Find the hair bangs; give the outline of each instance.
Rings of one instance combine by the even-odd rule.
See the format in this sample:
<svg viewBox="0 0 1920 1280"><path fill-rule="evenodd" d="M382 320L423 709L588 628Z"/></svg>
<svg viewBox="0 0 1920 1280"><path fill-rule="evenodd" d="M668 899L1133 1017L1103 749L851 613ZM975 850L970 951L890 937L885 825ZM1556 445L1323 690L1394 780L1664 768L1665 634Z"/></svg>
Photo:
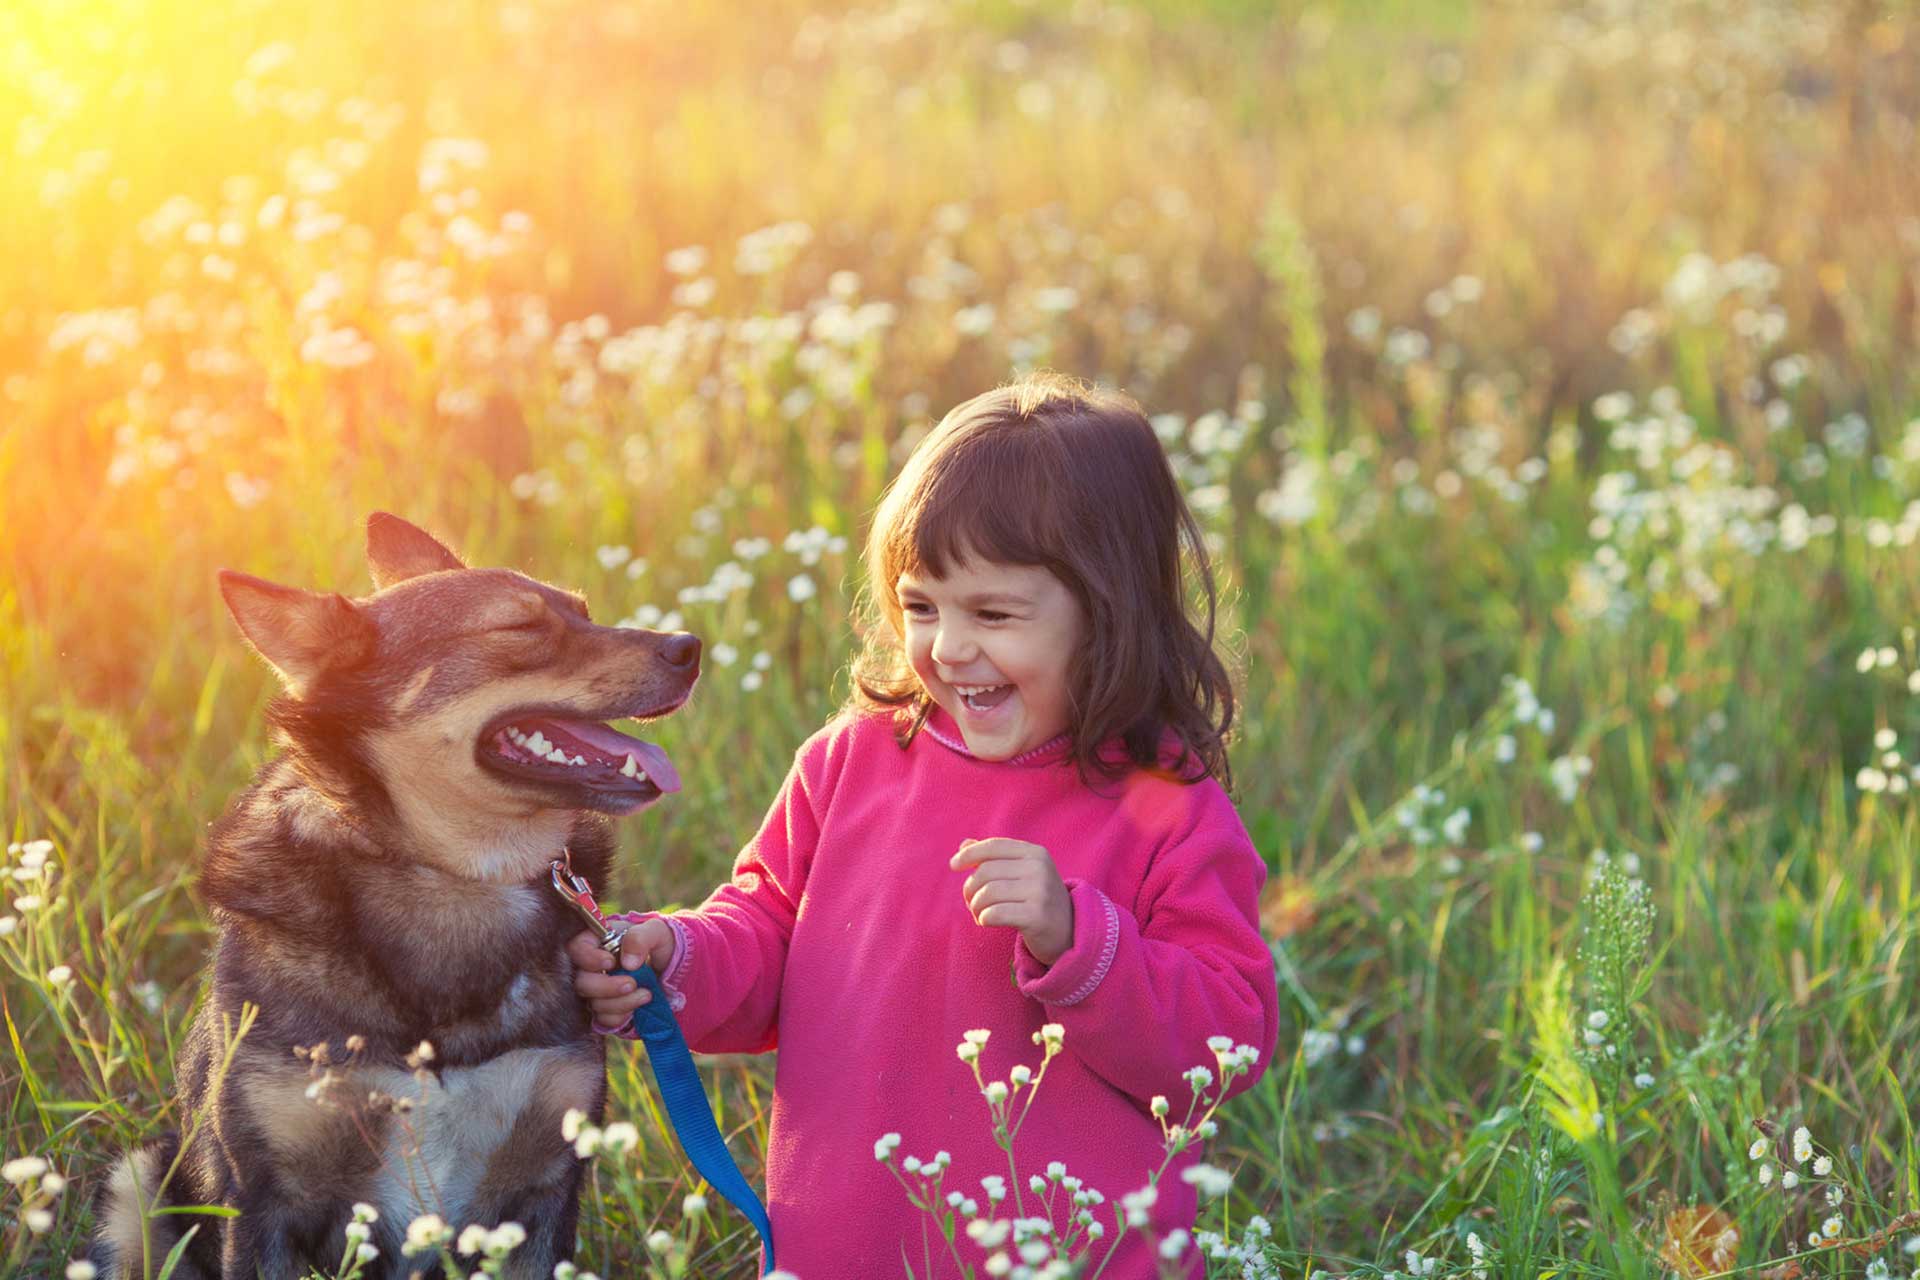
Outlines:
<svg viewBox="0 0 1920 1280"><path fill-rule="evenodd" d="M901 510L890 571L895 581L902 572L944 578L952 568L977 558L1001 564L1058 566L1067 561L1056 503L1048 500L1053 470L1034 436L980 433L956 446L940 465L930 468Z"/></svg>

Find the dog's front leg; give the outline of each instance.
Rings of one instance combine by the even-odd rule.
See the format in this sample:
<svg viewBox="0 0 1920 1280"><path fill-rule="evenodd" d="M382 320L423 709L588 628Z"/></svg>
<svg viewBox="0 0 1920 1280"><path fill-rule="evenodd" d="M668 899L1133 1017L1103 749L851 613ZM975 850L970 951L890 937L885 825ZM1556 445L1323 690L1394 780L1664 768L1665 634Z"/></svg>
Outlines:
<svg viewBox="0 0 1920 1280"><path fill-rule="evenodd" d="M221 1280L305 1280L316 1268L324 1272L338 1261L338 1256L321 1258L315 1248L321 1240L340 1239L345 1220L339 1212L266 1195L243 1197L237 1206L240 1216L227 1221L221 1261Z"/></svg>
<svg viewBox="0 0 1920 1280"><path fill-rule="evenodd" d="M506 1275L530 1280L550 1280L555 1261L572 1258L584 1165L568 1136L565 1120L568 1111L580 1111L590 1123L599 1124L605 1108L604 1046L597 1041L586 1041L555 1049L537 1050L540 1064L510 1132L493 1151L475 1193L471 1221L492 1225L514 1221L527 1231L527 1240L510 1255Z"/></svg>
<svg viewBox="0 0 1920 1280"><path fill-rule="evenodd" d="M527 1240L509 1256L504 1275L515 1280L550 1280L556 1262L572 1258L579 1212L579 1195L583 1166L577 1163L558 1185L530 1187L489 1214L494 1220L519 1222L527 1231Z"/></svg>

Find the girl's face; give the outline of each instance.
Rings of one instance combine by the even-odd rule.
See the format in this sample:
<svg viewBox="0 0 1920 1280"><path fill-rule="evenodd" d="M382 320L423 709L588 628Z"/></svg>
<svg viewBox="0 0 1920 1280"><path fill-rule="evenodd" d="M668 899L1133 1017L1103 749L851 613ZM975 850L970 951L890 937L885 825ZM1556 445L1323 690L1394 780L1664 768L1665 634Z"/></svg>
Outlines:
<svg viewBox="0 0 1920 1280"><path fill-rule="evenodd" d="M914 672L934 701L957 721L969 752L981 759L1004 760L1043 744L1065 731L1070 723L1069 668L1073 653L1085 642L1087 625L1083 610L1070 589L1046 568L999 564L974 557L951 566L942 579L901 574L895 588L902 615L905 648Z"/></svg>

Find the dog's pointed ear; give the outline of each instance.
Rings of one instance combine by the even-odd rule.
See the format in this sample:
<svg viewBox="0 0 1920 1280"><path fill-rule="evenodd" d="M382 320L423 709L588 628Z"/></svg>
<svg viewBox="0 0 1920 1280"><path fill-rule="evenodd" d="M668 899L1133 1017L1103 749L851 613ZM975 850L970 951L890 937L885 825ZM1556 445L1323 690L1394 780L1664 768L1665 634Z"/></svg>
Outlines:
<svg viewBox="0 0 1920 1280"><path fill-rule="evenodd" d="M375 588L380 591L396 583L428 573L464 569L465 565L455 554L425 531L399 517L383 512L375 512L369 516L367 523L367 557Z"/></svg>
<svg viewBox="0 0 1920 1280"><path fill-rule="evenodd" d="M321 594L275 584L243 573L221 569L218 580L224 600L245 637L279 675L289 691L298 698L323 671L357 664L372 655L377 637L374 625L360 608L336 593Z"/></svg>

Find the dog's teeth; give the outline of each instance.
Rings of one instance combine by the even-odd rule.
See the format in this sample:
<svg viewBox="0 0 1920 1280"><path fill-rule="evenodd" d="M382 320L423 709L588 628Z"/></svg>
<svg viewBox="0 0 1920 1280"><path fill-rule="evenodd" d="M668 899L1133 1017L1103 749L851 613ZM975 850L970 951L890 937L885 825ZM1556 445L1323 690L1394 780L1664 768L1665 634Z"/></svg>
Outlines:
<svg viewBox="0 0 1920 1280"><path fill-rule="evenodd" d="M584 757L576 754L571 759L570 763L575 766L582 766L587 763Z"/></svg>
<svg viewBox="0 0 1920 1280"><path fill-rule="evenodd" d="M537 754L543 755L547 754L551 746L539 731L535 731L524 743L527 748Z"/></svg>
<svg viewBox="0 0 1920 1280"><path fill-rule="evenodd" d="M624 776L631 778L635 777L637 772L637 765L633 756L626 756L620 769L620 773Z"/></svg>
<svg viewBox="0 0 1920 1280"><path fill-rule="evenodd" d="M559 763L563 764L567 763L567 758L564 752L555 747L543 753L545 758L551 762Z"/></svg>

